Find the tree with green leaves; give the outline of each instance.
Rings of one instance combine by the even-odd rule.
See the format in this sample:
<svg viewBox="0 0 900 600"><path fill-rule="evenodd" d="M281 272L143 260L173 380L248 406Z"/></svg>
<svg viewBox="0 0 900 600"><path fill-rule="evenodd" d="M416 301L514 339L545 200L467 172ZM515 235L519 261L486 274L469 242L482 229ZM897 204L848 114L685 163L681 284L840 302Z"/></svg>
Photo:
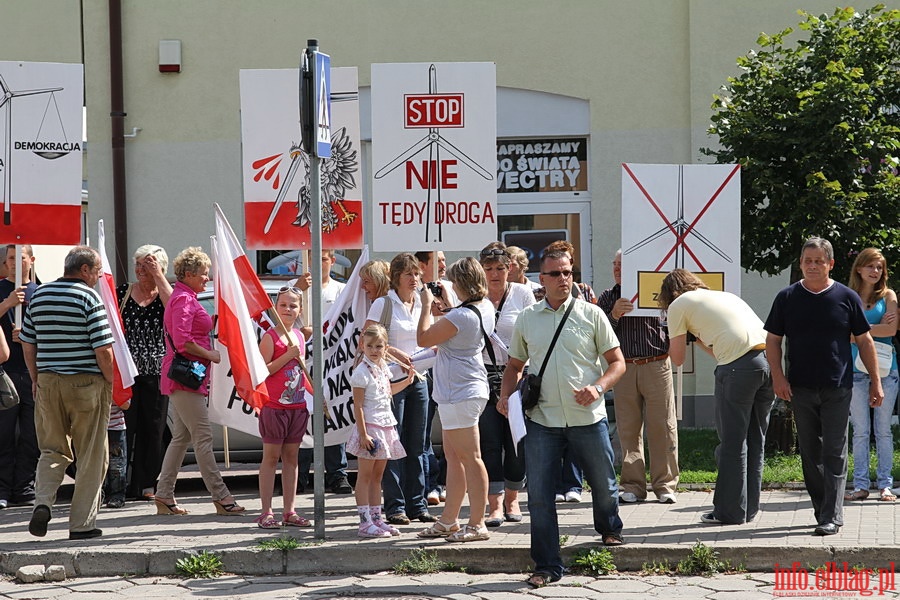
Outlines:
<svg viewBox="0 0 900 600"><path fill-rule="evenodd" d="M722 94L714 96L710 134L718 137L719 148L700 150L720 163L739 163L742 168L742 267L772 275L792 266L792 280L797 280L799 251L805 239L816 234L831 241L835 250L835 279L846 282L855 253L868 246L880 247L893 270L900 269L900 98L900 10L888 10L879 5L859 14L852 8L837 9L832 16L816 16L800 10L805 38L788 45L792 27L773 35L761 34L757 41L759 48L736 60L742 74L728 79Z"/></svg>

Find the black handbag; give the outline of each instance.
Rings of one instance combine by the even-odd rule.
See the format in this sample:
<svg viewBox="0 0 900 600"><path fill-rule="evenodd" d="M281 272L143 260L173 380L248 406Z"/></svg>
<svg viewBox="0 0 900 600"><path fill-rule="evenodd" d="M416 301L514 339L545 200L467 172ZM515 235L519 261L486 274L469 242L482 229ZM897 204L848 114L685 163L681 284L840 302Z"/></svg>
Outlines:
<svg viewBox="0 0 900 600"><path fill-rule="evenodd" d="M203 383L207 374L207 369L205 365L198 361L193 361L184 356L176 351L175 347L170 335L166 331L166 335L173 350L174 354L168 373L168 377L172 380L190 389L197 390Z"/></svg>
<svg viewBox="0 0 900 600"><path fill-rule="evenodd" d="M0 410L4 410L16 407L19 404L20 400L18 393L11 379L0 366Z"/></svg>
<svg viewBox="0 0 900 600"><path fill-rule="evenodd" d="M472 305L467 303L462 306L470 309L477 315L484 340L486 350L491 361L492 369L487 369L487 379L489 390L489 403L496 405L499 399L500 387L503 375L503 370L498 368L492 343L484 328L481 312Z"/></svg>
<svg viewBox="0 0 900 600"><path fill-rule="evenodd" d="M542 380L542 376L548 363L549 357L561 332L562 328L566 321L576 301L573 297L556 330L553 338L550 344L539 372L537 375L532 374L528 374L521 378L517 386L521 398L523 410L530 410L537 406L540 396L540 391Z"/></svg>

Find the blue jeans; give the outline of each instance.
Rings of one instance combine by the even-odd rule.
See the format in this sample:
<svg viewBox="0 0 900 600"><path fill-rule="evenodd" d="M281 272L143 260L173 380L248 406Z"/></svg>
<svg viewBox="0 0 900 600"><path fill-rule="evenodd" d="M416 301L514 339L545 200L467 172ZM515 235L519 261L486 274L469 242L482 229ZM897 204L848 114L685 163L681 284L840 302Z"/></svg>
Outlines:
<svg viewBox="0 0 900 600"><path fill-rule="evenodd" d="M324 447L325 487L332 487L342 479L346 477L346 470L348 465L344 443ZM314 448L301 448L299 452L298 473L298 486L306 489L309 479L309 474L314 456Z"/></svg>
<svg viewBox="0 0 900 600"><path fill-rule="evenodd" d="M479 423L480 447L483 461L489 476L489 495L503 494L504 489L521 490L525 488L525 463L523 442L519 442L518 453L513 443L507 418L498 412L495 404L488 403L480 417Z"/></svg>
<svg viewBox="0 0 900 600"><path fill-rule="evenodd" d="M564 495L569 492L574 492L581 494L583 490L584 473L574 457L575 455L571 447L565 451L555 488L557 494Z"/></svg>
<svg viewBox="0 0 900 600"><path fill-rule="evenodd" d="M873 421L870 417L869 394L870 376L864 373L855 373L850 408L850 417L853 428L852 449L854 460L853 485L855 489L868 490L870 486L869 471L869 453L870 427ZM898 390L898 371L894 370L881 380L884 393L884 400L881 406L874 408L874 424L877 462L876 477L877 486L879 490L893 487L892 465L893 455L893 443L891 429L891 421Z"/></svg>
<svg viewBox="0 0 900 600"><path fill-rule="evenodd" d="M528 485L528 504L531 538L531 555L536 571L548 573L555 578L563 576L564 569L559 543L559 528L555 498L555 491L560 465L567 448L573 449L577 462L583 466L585 479L591 487L594 528L600 534L621 534L623 524L618 513L618 489L613 462L613 451L609 438L607 421L604 419L594 424L586 426L550 428L530 420L526 421L527 434L525 438L526 466Z"/></svg>
<svg viewBox="0 0 900 600"><path fill-rule="evenodd" d="M427 406L429 398L426 382L417 380L393 397L392 409L398 423L397 431L407 456L402 459L388 461L382 480L385 514L391 516L402 513L415 517L427 512L425 485L425 462Z"/></svg>
<svg viewBox="0 0 900 600"><path fill-rule="evenodd" d="M106 501L119 500L124 501L125 497L127 465L128 463L126 430L108 430L109 458L109 463L103 487L106 497Z"/></svg>

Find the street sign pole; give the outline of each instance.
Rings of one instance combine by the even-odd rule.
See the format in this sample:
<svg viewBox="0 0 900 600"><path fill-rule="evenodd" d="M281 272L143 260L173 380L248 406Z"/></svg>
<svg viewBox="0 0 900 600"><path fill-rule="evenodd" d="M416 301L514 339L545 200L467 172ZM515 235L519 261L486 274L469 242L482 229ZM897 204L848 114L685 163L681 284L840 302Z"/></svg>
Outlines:
<svg viewBox="0 0 900 600"><path fill-rule="evenodd" d="M312 316L313 367L311 371L313 390L318 408L311 417L314 432L314 507L315 537L323 540L325 536L325 510L324 431L327 411L326 396L323 384L323 320L321 296L323 275L322 268L322 226L320 158L331 157L330 108L330 56L318 52L318 40L310 39L301 66L300 108L303 145L310 158L310 216L311 258L309 262L312 284L310 288Z"/></svg>

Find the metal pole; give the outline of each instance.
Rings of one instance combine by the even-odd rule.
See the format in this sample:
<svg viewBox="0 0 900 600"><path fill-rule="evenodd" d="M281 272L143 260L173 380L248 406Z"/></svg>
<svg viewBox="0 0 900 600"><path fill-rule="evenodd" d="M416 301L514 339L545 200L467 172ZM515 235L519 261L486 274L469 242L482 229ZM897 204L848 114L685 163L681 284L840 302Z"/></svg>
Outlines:
<svg viewBox="0 0 900 600"><path fill-rule="evenodd" d="M314 454L314 510L315 538L325 539L325 506L324 437L326 398L323 387L323 356L322 305L321 301L322 285L322 262L320 258L322 253L321 206L321 186L320 161L316 152L315 136L312 135L309 144L310 165L311 203L310 219L311 255L309 265L312 278L310 290L312 317L311 324L312 328L313 354L312 384L317 401L321 404L321 410L316 409L311 417L313 422ZM307 50L307 63L309 70L315 68L313 53L319 50L316 40L309 40ZM310 130L315 131L315 115L310 102L307 113L312 121ZM311 77L312 73L308 70L300 76ZM304 97L304 101L312 99Z"/></svg>

